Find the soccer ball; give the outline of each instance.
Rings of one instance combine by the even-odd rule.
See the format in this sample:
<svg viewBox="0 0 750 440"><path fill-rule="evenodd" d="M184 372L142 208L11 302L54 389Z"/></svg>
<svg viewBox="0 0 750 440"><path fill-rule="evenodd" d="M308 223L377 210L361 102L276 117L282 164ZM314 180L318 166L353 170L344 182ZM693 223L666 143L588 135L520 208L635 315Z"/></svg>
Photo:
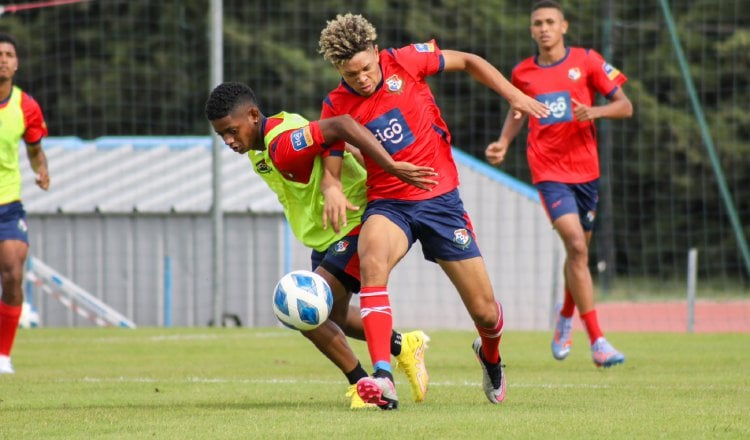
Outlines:
<svg viewBox="0 0 750 440"><path fill-rule="evenodd" d="M290 328L303 331L314 329L324 322L330 314L333 302L333 296L329 285L320 275L306 270L297 270L284 275L276 285L273 295L273 311L281 323Z"/></svg>
<svg viewBox="0 0 750 440"><path fill-rule="evenodd" d="M33 307L30 303L24 301L22 305L22 310L19 321L19 328L25 329L39 327L40 325L40 317L37 311Z"/></svg>

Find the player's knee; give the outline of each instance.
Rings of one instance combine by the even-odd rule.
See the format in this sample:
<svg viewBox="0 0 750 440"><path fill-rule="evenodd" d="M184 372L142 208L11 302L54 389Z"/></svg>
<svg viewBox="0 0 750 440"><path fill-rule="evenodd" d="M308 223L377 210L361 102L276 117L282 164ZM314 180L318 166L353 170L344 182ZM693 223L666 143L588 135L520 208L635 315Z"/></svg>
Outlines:
<svg viewBox="0 0 750 440"><path fill-rule="evenodd" d="M384 259L367 256L360 256L360 269L361 275L363 279L371 279L374 277L378 277L387 274L388 266Z"/></svg>
<svg viewBox="0 0 750 440"><path fill-rule="evenodd" d="M472 318L476 325L485 328L492 328L497 324L499 317L499 312L495 302L493 301L490 303L484 303L478 307L474 307L470 312Z"/></svg>
<svg viewBox="0 0 750 440"><path fill-rule="evenodd" d="M585 239L576 240L570 241L566 247L567 251L567 257L569 261L576 263L587 264L588 260L588 247L586 243Z"/></svg>

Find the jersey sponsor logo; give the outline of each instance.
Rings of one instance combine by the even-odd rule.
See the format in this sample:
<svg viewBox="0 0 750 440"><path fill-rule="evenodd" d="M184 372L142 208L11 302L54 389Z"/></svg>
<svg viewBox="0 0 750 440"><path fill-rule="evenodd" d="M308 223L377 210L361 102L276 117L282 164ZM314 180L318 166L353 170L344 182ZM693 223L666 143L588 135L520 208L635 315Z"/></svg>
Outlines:
<svg viewBox="0 0 750 440"><path fill-rule="evenodd" d="M298 129L291 133L290 138L292 146L295 151L299 151L303 149L308 147L313 144L312 135L309 126L305 126L305 127Z"/></svg>
<svg viewBox="0 0 750 440"><path fill-rule="evenodd" d="M605 73L610 80L614 80L620 73L620 71L605 61L602 65L602 68Z"/></svg>
<svg viewBox="0 0 750 440"><path fill-rule="evenodd" d="M333 248L333 252L337 254L341 254L345 253L348 249L351 243L347 240L342 239L335 244Z"/></svg>
<svg viewBox="0 0 750 440"><path fill-rule="evenodd" d="M545 125L564 122L568 122L573 120L572 108L570 94L568 91L562 91L538 95L536 99L548 106L551 112L549 116L539 119L540 124Z"/></svg>
<svg viewBox="0 0 750 440"><path fill-rule="evenodd" d="M385 80L387 87L387 91L391 93L401 93L403 90L403 80L396 74L392 75L392 76Z"/></svg>
<svg viewBox="0 0 750 440"><path fill-rule="evenodd" d="M569 69L568 74L569 79L576 81L581 78L581 73L580 68L577 67Z"/></svg>
<svg viewBox="0 0 750 440"><path fill-rule="evenodd" d="M271 172L271 169L265 161L266 160L262 160L257 163L256 164L256 169L259 174L266 174Z"/></svg>
<svg viewBox="0 0 750 440"><path fill-rule="evenodd" d="M432 43L418 43L413 45L416 51L421 53L434 52L435 50L435 45Z"/></svg>
<svg viewBox="0 0 750 440"><path fill-rule="evenodd" d="M396 108L371 121L365 125L375 136L381 143L386 150L392 155L411 145L415 140L415 136L409 127L400 109Z"/></svg>
<svg viewBox="0 0 750 440"><path fill-rule="evenodd" d="M465 227L460 229L454 230L453 237L453 244L462 249L466 249L471 243L471 235Z"/></svg>

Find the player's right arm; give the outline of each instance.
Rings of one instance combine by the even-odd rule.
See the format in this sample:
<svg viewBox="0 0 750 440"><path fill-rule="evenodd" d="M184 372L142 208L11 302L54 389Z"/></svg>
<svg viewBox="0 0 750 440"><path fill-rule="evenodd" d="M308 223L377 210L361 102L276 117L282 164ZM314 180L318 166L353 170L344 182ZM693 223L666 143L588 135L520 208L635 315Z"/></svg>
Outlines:
<svg viewBox="0 0 750 440"><path fill-rule="evenodd" d="M524 116L520 119L516 118L512 109L507 115L498 140L489 144L485 151L486 158L489 163L494 166L498 165L503 161L511 142L513 141L520 131L528 117Z"/></svg>
<svg viewBox="0 0 750 440"><path fill-rule="evenodd" d="M323 228L326 229L330 223L336 233L339 233L341 228L347 226L347 210L357 211L360 207L353 204L347 199L344 193L341 180L341 176L343 161L342 157L337 155L329 155L323 158L323 174L320 185L320 190L324 197Z"/></svg>
<svg viewBox="0 0 750 440"><path fill-rule="evenodd" d="M323 136L327 144L343 141L351 144L356 147L375 162L388 173L393 175L405 182L425 190L429 190L438 182L429 178L437 175L432 167L417 166L407 162L394 161L392 157L368 129L358 123L349 115L340 115L318 121Z"/></svg>

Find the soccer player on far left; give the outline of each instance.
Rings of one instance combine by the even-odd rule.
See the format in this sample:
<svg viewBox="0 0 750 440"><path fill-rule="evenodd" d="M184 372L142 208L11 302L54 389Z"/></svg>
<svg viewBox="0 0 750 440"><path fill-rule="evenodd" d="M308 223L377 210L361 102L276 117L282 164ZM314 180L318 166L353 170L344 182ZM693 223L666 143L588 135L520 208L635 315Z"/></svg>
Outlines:
<svg viewBox="0 0 750 440"><path fill-rule="evenodd" d="M0 33L0 279L2 283L2 295L0 299L0 374L10 374L14 372L10 357L22 309L23 299L22 283L24 266L28 251L28 235L25 212L21 200L21 180L18 145L22 137L25 141L27 154L31 167L35 173L37 185L44 190L48 190L50 182L46 157L42 148L41 139L47 135L47 127L38 103L29 95L14 84L14 77L19 66L16 42L12 36Z"/></svg>
<svg viewBox="0 0 750 440"><path fill-rule="evenodd" d="M360 291L360 271L357 250L362 211L366 202L366 171L354 155L341 147L344 141L356 146L391 174L408 184L427 190L436 184L433 168L393 160L371 132L347 115L320 121L309 121L297 114L282 112L269 116L262 115L254 91L244 83L224 82L212 91L205 105L205 114L215 131L227 146L237 153L247 156L253 169L277 195L295 237L311 250L312 270L323 277L331 288L334 299L333 309L329 318L317 328L301 333L308 339L342 371L349 383L348 394L351 409L375 407L362 401L355 388L357 381L368 375L348 344L346 335L363 341L365 337L359 310L349 304L352 294ZM424 352L429 338L420 330L404 333L392 332L390 336L390 353L409 380L415 402L423 401L427 390L428 376L424 361Z"/></svg>

